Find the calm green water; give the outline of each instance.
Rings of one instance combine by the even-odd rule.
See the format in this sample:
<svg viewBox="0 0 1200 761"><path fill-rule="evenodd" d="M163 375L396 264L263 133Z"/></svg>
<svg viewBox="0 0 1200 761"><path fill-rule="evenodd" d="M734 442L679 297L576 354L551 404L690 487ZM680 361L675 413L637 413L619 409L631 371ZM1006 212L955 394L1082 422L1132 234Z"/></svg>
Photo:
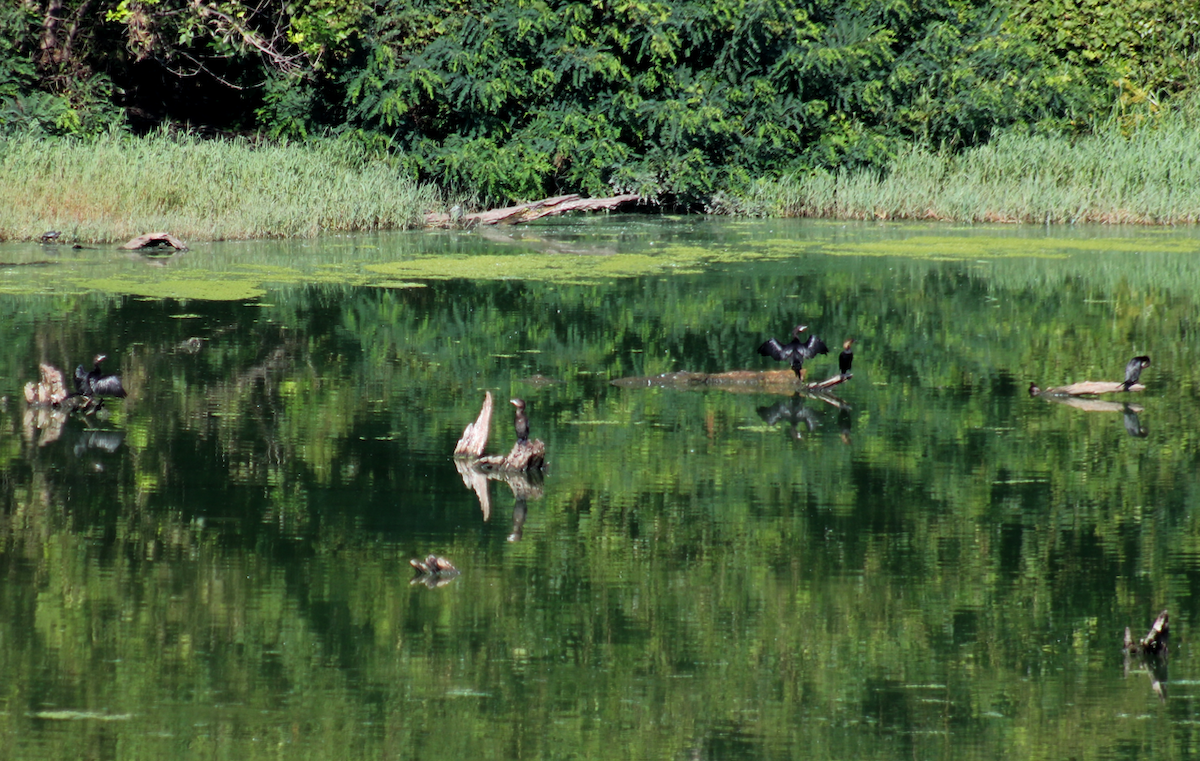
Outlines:
<svg viewBox="0 0 1200 761"><path fill-rule="evenodd" d="M613 759L1187 759L1200 749L1200 663L1190 634L1200 618L1200 235L1192 231L874 226L621 217L511 232L418 234L297 242L204 245L172 258L29 245L0 247L0 392L8 395L0 420L0 758ZM620 387L611 380L681 370L775 369L754 348L801 320L831 344L858 338L853 380L834 389L844 407L759 389ZM527 399L533 435L546 441L549 468L527 501L493 481L487 515L448 455L489 389L498 396L493 449L512 444L510 396ZM27 417L20 389L44 360L69 370L103 350L131 393L101 416L59 423ZM1129 356L1150 354L1145 392L1093 411L1028 397L1026 386L1120 379ZM1162 702L1137 662L1127 674L1119 645L1126 625L1141 635L1161 608L1172 612L1170 676ZM430 553L447 555L463 573L439 588L413 583L409 559ZM833 374L837 350L809 365L816 379Z"/></svg>

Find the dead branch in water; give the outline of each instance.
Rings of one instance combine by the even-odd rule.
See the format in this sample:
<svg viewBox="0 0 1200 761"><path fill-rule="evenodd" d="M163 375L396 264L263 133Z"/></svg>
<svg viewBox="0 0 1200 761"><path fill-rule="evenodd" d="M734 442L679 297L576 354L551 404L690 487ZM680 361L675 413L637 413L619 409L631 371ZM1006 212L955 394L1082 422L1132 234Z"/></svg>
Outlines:
<svg viewBox="0 0 1200 761"><path fill-rule="evenodd" d="M633 194L626 194L603 198L582 198L576 194L569 194L518 205L464 215L458 214L431 213L426 215L426 225L430 227L468 227L478 225L517 224L529 222L545 217L576 211L612 210L622 205L638 201L640 196Z"/></svg>

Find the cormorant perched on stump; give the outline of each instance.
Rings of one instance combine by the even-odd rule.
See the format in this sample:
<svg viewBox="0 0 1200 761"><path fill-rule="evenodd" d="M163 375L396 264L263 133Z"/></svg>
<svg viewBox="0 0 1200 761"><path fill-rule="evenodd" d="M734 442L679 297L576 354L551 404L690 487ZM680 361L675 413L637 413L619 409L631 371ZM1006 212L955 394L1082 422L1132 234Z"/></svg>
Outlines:
<svg viewBox="0 0 1200 761"><path fill-rule="evenodd" d="M75 372L76 390L77 394L92 397L112 397L123 398L127 396L120 379L117 375L103 375L100 364L108 357L102 353L94 357L94 369L90 372L86 372L82 365L77 367Z"/></svg>
<svg viewBox="0 0 1200 761"><path fill-rule="evenodd" d="M800 339L799 335L807 329L808 325L798 325L792 331L793 340L787 344L780 344L775 338L770 338L758 348L758 352L762 355L770 357L778 361L788 362L799 380L804 381L803 362L819 354L828 354L828 346L819 338L813 335L805 342Z"/></svg>
<svg viewBox="0 0 1200 761"><path fill-rule="evenodd" d="M853 360L853 350L851 348L856 339L851 338L845 340L843 344L843 350L839 356L839 370L842 377L850 373Z"/></svg>
<svg viewBox="0 0 1200 761"><path fill-rule="evenodd" d="M516 407L515 414L515 429L518 443L524 443L528 441L529 435L529 426L528 419L525 412L525 401L519 398L515 398L510 400L512 404Z"/></svg>
<svg viewBox="0 0 1200 761"><path fill-rule="evenodd" d="M1122 385L1122 390L1127 391L1138 382L1141 371L1151 363L1149 356L1136 356L1130 360L1126 367L1125 375L1125 379Z"/></svg>

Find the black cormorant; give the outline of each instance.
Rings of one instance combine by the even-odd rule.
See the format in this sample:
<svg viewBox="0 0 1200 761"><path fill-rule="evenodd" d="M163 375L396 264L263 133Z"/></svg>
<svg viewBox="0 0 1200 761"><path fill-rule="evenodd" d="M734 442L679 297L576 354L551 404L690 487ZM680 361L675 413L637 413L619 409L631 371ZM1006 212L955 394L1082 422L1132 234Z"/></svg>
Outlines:
<svg viewBox="0 0 1200 761"><path fill-rule="evenodd" d="M792 332L793 340L787 344L780 344L775 338L770 338L758 348L758 352L762 355L770 357L778 361L788 362L799 380L804 381L803 362L819 354L828 354L828 347L819 337L811 336L806 342L800 340L800 334L808 329L806 325L797 325Z"/></svg>
<svg viewBox="0 0 1200 761"><path fill-rule="evenodd" d="M856 339L851 338L844 341L843 346L843 350L839 356L839 369L842 376L849 374L853 360L853 350L851 348Z"/></svg>
<svg viewBox="0 0 1200 761"><path fill-rule="evenodd" d="M1141 371L1151 363L1149 356L1136 356L1130 360L1126 367L1125 375L1125 379L1122 385L1122 390L1127 391L1138 382Z"/></svg>
<svg viewBox="0 0 1200 761"><path fill-rule="evenodd" d="M523 399L515 398L510 400L515 407L515 427L518 443L524 443L528 441L529 435L529 426L528 419L525 412L525 403Z"/></svg>
<svg viewBox="0 0 1200 761"><path fill-rule="evenodd" d="M76 390L77 394L92 397L112 397L123 398L127 396L118 375L104 375L101 369L101 363L108 357L102 353L94 357L94 369L90 372L86 372L82 366L77 367L75 372Z"/></svg>

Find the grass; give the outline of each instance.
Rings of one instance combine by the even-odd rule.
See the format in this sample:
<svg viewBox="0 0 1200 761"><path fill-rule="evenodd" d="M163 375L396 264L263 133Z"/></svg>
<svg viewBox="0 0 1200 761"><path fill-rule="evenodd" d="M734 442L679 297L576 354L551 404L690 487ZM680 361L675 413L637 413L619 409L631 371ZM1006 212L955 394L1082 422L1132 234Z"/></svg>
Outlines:
<svg viewBox="0 0 1200 761"><path fill-rule="evenodd" d="M187 240L208 240L311 236L324 233L420 227L426 212L443 207L436 191L403 175L393 162L373 156L350 140L326 140L303 144L255 144L240 140L208 140L163 134L137 137L116 133L90 140L13 137L0 142L0 241L35 239L49 229L62 231L66 242L119 242L150 231L168 231Z"/></svg>
<svg viewBox="0 0 1200 761"><path fill-rule="evenodd" d="M1116 125L1081 138L1005 134L980 147L957 154L916 146L894 160L886 171L820 172L757 183L731 204L736 211L765 216L798 216L885 220L930 219L962 222L1156 224L1192 224L1200 221L1200 119L1191 108L1169 113L1127 135Z"/></svg>
<svg viewBox="0 0 1200 761"><path fill-rule="evenodd" d="M64 242L115 242L153 231L168 231L187 240L250 239L421 227L425 213L448 206L436 189L404 175L396 161L369 151L353 139L325 139L302 144L257 144L243 140L208 140L160 133L144 137L115 133L91 140L12 137L0 141L0 240L33 240L48 230L62 230ZM738 214L886 220L925 219L965 222L1159 224L1200 223L1200 103L1169 110L1127 134L1116 124L1083 137L1001 135L988 144L959 154L916 146L894 159L885 171L821 171L754 183L744 194L719 199L715 207Z"/></svg>

